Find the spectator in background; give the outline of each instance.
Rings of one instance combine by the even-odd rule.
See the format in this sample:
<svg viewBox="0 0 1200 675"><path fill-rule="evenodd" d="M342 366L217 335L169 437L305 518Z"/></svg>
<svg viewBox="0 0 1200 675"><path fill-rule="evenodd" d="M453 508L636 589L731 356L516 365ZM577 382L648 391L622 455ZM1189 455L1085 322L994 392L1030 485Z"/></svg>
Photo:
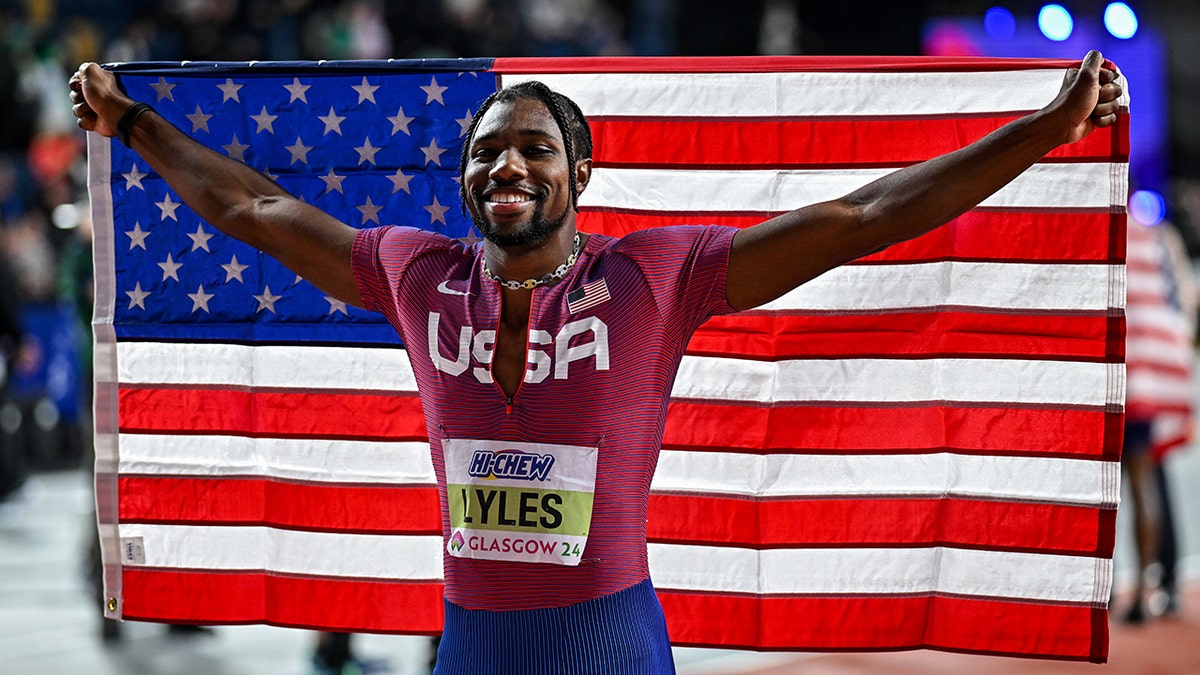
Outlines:
<svg viewBox="0 0 1200 675"><path fill-rule="evenodd" d="M1175 590L1175 536L1162 460L1168 452L1185 444L1192 436L1190 391L1196 309L1196 291L1178 233L1167 223L1150 228L1131 218L1128 227L1128 287L1126 307L1127 342L1126 347L1127 386L1125 436L1121 460L1123 480L1129 487L1137 563L1130 603L1122 617L1126 623L1141 624L1158 612L1173 612L1178 605ZM1152 570L1161 569L1158 589L1166 594L1162 606L1153 607L1150 602L1155 593Z"/></svg>

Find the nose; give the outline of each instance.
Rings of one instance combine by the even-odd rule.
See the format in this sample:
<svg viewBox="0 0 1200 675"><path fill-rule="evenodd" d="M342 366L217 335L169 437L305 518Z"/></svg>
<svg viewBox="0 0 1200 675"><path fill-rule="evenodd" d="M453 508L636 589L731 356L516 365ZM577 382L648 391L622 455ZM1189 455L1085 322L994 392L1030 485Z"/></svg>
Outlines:
<svg viewBox="0 0 1200 675"><path fill-rule="evenodd" d="M526 165L523 157L519 151L510 148L502 151L497 155L488 176L497 180L519 180L526 176Z"/></svg>

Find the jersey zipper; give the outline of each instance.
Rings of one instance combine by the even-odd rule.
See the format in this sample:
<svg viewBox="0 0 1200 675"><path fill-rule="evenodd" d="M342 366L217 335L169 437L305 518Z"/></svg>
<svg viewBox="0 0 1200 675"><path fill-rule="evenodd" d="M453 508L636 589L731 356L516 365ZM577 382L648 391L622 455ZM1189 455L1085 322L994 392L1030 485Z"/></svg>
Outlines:
<svg viewBox="0 0 1200 675"><path fill-rule="evenodd" d="M518 385L512 396L508 395L498 381L494 371L496 360L494 351L492 360L488 367L495 386L505 400L505 414L511 416L515 399L519 394L524 382L525 374L523 370ZM503 313L504 297L503 289L500 293L500 311L498 315L496 327L497 343L499 339L501 318ZM530 331L527 324L524 336L524 347L522 354L526 355L525 367L528 368L529 335ZM530 311L530 321L534 313L535 302L538 289L534 288L531 292Z"/></svg>

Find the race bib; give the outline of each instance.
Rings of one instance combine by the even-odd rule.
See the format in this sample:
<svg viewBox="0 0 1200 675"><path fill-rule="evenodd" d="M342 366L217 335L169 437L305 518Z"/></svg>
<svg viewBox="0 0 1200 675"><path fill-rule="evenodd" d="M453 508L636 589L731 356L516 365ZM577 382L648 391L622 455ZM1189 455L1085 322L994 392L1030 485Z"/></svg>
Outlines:
<svg viewBox="0 0 1200 675"><path fill-rule="evenodd" d="M446 549L453 557L578 565L585 547L591 523L596 478L598 448L562 445L484 440L447 439L442 442L447 481L447 493L451 530Z"/></svg>

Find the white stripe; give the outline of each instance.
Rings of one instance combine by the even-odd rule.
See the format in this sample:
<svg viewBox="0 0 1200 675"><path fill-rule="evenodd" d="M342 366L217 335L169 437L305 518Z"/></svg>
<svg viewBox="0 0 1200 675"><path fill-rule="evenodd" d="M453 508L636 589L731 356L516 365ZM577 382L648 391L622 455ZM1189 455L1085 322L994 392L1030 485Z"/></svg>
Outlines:
<svg viewBox="0 0 1200 675"><path fill-rule="evenodd" d="M1143 404L1150 405L1179 406L1191 405L1191 377L1183 376L1130 366L1130 375L1127 387L1127 398L1130 406Z"/></svg>
<svg viewBox="0 0 1200 675"><path fill-rule="evenodd" d="M1110 364L1098 363L1005 359L870 359L755 361L728 358L684 356L672 393L675 398L781 404L802 401L898 403L914 401L928 401L1093 406L1120 405L1122 400L1109 381Z"/></svg>
<svg viewBox="0 0 1200 675"><path fill-rule="evenodd" d="M649 544L651 574L657 589L763 594L923 594L933 593L1087 603L1108 602L1108 571L1111 561L1082 556L1062 556L935 547L908 549L775 549L759 551L742 548Z"/></svg>
<svg viewBox="0 0 1200 675"><path fill-rule="evenodd" d="M351 347L283 346L252 346L229 344L191 344L131 342L118 344L118 379L123 384L161 384L297 388L308 390L355 390L416 392L416 384L405 350Z"/></svg>
<svg viewBox="0 0 1200 675"><path fill-rule="evenodd" d="M1105 505L1103 462L1050 458L966 456L946 453L906 456L878 455L760 455L741 453L693 452L663 449L651 490L773 497L813 497L848 495L961 496L1038 502ZM164 476L255 477L314 482L432 485L435 479L427 443L385 443L220 436L181 436L122 434L120 473Z"/></svg>
<svg viewBox="0 0 1200 675"><path fill-rule="evenodd" d="M903 594L936 593L1074 602L1101 602L1107 599L1106 561L1089 557L982 551L939 547L907 549L776 549L760 551L744 548L649 544L652 577L659 589L762 594ZM173 569L218 570L258 570L277 573L376 579L440 579L442 570L441 536L390 536L289 531L262 527L224 527L124 524L119 527L121 538L141 537L146 566Z"/></svg>
<svg viewBox="0 0 1200 675"><path fill-rule="evenodd" d="M911 401L940 401L1098 406L1122 404L1119 390L1109 386L1109 370L1113 364L1009 359L871 359L755 361L735 358L684 356L672 393L673 397L766 403L820 401L899 403ZM123 382L168 385L246 387L286 387L298 390L322 389L355 391L361 389L410 391L412 373L398 362L403 350L379 350L386 359L370 358L370 350L354 348L341 350L318 347L257 347L252 367L237 367L234 357L251 348L234 345L190 345L167 343L122 343L120 368ZM390 359L394 362L373 371L366 366ZM295 369L295 363L306 363L306 368ZM1116 376L1124 377L1119 363Z"/></svg>
<svg viewBox="0 0 1200 675"><path fill-rule="evenodd" d="M996 72L792 72L753 73L628 73L502 74L505 87L526 80L538 80L575 101L587 116L743 117L788 116L897 116L897 110L910 115L1036 110L1053 100L1062 85L1063 68Z"/></svg>
<svg viewBox="0 0 1200 675"><path fill-rule="evenodd" d="M1166 340L1156 337L1134 337L1130 334L1126 342L1126 363L1131 369L1139 365L1146 364L1165 366L1171 366L1190 371L1194 356L1191 345L1181 338L1176 340ZM1189 379L1187 375L1183 375L1183 379Z"/></svg>
<svg viewBox="0 0 1200 675"><path fill-rule="evenodd" d="M440 579L442 575L441 536L372 535L292 531L265 527L240 527L122 524L119 531L122 538L141 537L145 555L144 566L207 570L256 570L287 574L390 579Z"/></svg>
<svg viewBox="0 0 1200 675"><path fill-rule="evenodd" d="M415 442L368 442L314 439L252 438L242 436L121 434L119 471L123 474L174 475L213 477L230 476L250 476L288 480L323 482L433 485L435 479L428 443Z"/></svg>
<svg viewBox="0 0 1200 675"><path fill-rule="evenodd" d="M841 197L894 171L889 169L800 170L728 170L596 168L586 190L579 198L580 206L667 212L782 212ZM1111 165L1107 163L1060 163L1034 165L990 197L982 201L981 206L1012 209L1059 208L1082 208L1106 211L1115 205L1110 202L1110 190L1099 188L1111 184Z"/></svg>
<svg viewBox="0 0 1200 675"><path fill-rule="evenodd" d="M1112 295L1109 287L1116 265L1068 265L947 261L943 262L896 265L852 265L835 268L758 309L767 310L815 310L840 311L959 307L997 308L1007 311L1043 310L1108 311Z"/></svg>
<svg viewBox="0 0 1200 675"><path fill-rule="evenodd" d="M742 453L692 452L663 449L652 483L651 490L660 491L771 497L892 496L943 498L948 496L1115 507L1105 500L1105 462L1077 459L973 456L942 453L915 455L761 455Z"/></svg>

